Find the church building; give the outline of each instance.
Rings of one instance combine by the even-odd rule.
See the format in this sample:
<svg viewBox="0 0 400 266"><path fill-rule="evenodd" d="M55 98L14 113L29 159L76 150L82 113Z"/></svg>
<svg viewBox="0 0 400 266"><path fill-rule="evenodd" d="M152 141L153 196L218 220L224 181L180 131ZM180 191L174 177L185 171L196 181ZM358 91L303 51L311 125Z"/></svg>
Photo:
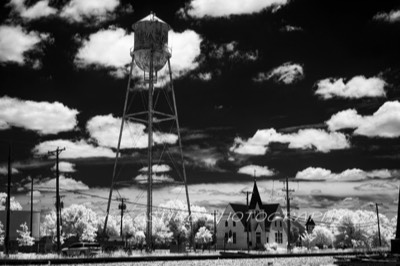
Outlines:
<svg viewBox="0 0 400 266"><path fill-rule="evenodd" d="M258 249L262 249L266 243L272 244L276 243L279 247L286 248L288 240L287 233L287 226L281 206L277 203L269 204L263 204L259 193L256 180L255 180L250 202L248 208L246 204L239 204L229 203L217 225L217 248L222 249L229 249L244 250L248 249L247 242L250 250ZM296 225L290 231L296 230Z"/></svg>

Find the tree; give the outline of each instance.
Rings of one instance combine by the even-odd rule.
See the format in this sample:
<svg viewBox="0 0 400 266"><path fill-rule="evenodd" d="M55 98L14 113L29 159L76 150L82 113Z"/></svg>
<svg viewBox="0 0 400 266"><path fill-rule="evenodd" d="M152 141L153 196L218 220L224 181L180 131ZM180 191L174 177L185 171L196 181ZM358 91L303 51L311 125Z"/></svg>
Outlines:
<svg viewBox="0 0 400 266"><path fill-rule="evenodd" d="M204 250L205 245L209 244L210 243L212 239L212 235L210 231L204 226L198 230L198 231L195 236L195 239L196 243L201 244Z"/></svg>
<svg viewBox="0 0 400 266"><path fill-rule="evenodd" d="M309 250L315 246L315 237L312 233L310 234L307 232L306 232L301 236L302 244L302 245L308 249Z"/></svg>
<svg viewBox="0 0 400 266"><path fill-rule="evenodd" d="M135 225L134 227L134 222L131 216L127 215L126 214L123 218L123 228L122 230L124 237L129 238L134 237L136 230ZM120 227L120 224L119 225Z"/></svg>
<svg viewBox="0 0 400 266"><path fill-rule="evenodd" d="M112 215L108 215L108 220L107 224L106 235L109 237L115 236L119 236L120 229L119 228L118 223L118 219L117 217ZM98 233L100 233L100 235L103 231L105 216L99 219L98 228Z"/></svg>
<svg viewBox="0 0 400 266"><path fill-rule="evenodd" d="M318 248L331 247L333 246L334 236L332 232L327 228L323 226L316 226L313 230L312 234L314 243Z"/></svg>
<svg viewBox="0 0 400 266"><path fill-rule="evenodd" d="M43 221L40 225L40 229L42 237L43 236L51 236L54 243L55 241L56 243L56 238L57 234L56 229L56 215L55 211L53 211L51 212L45 216ZM62 244L64 242L64 238L61 234L60 240Z"/></svg>
<svg viewBox="0 0 400 266"><path fill-rule="evenodd" d="M81 205L74 204L62 210L63 234L67 237L74 236L78 237L80 241L95 241L99 221L95 212L89 208Z"/></svg>
<svg viewBox="0 0 400 266"><path fill-rule="evenodd" d="M161 216L161 218L166 226L168 227L172 234L172 239L178 244L179 244L187 240L189 237L190 226L188 218L187 205L180 201L176 200L174 201L169 201L164 204L159 205L162 209Z"/></svg>
<svg viewBox="0 0 400 266"><path fill-rule="evenodd" d="M22 206L21 205L18 201L16 201L14 197L11 197L10 208L11 210L15 211L22 210ZM4 210L6 205L7 194L2 192L0 194L0 210Z"/></svg>
<svg viewBox="0 0 400 266"><path fill-rule="evenodd" d="M19 234L19 238L18 236L17 240L20 246L32 246L34 243L34 238L30 236L30 230L29 232L28 227L26 223L25 221L25 223L20 225L20 228L21 226L22 230L17 230L17 233Z"/></svg>
<svg viewBox="0 0 400 266"><path fill-rule="evenodd" d="M329 211L324 215L327 217L331 217L330 223L334 232L336 240L335 241L335 246L339 247L370 248L379 246L379 241L377 221L376 213L374 211L364 210L356 210L356 211L345 209L334 209ZM392 239L395 231L393 220L391 222L384 214L379 214L380 226L381 232L382 246L390 246L390 239Z"/></svg>
<svg viewBox="0 0 400 266"><path fill-rule="evenodd" d="M136 231L134 235L131 239L131 240L141 251L146 243L146 237L144 232L142 231Z"/></svg>
<svg viewBox="0 0 400 266"><path fill-rule="evenodd" d="M188 240L191 236L191 234L187 204L186 204L179 200L172 200L160 205L162 212L162 218L164 222L169 228L172 233L172 237L176 242L178 244ZM204 207L193 205L191 205L193 232L194 236L199 229L204 226L210 230L213 225L213 216L207 212L207 211Z"/></svg>
<svg viewBox="0 0 400 266"><path fill-rule="evenodd" d="M68 238L72 236L76 236L80 241L94 241L97 233L98 225L98 219L96 213L92 210L82 205L74 204L62 210L62 232L61 241L63 242L64 238ZM54 241L56 237L56 216L55 211L53 211L45 216L43 223L41 225L41 234L44 235L52 236Z"/></svg>
<svg viewBox="0 0 400 266"><path fill-rule="evenodd" d="M170 230L169 228L164 222L163 218L158 216L159 215L154 215L152 218L152 238L155 244L161 246L169 244L172 238L173 234ZM141 215L136 217L135 216L134 223L137 231L140 231L145 232L146 230L146 217L145 215Z"/></svg>
<svg viewBox="0 0 400 266"><path fill-rule="evenodd" d="M354 212L349 211L345 211L343 215L339 219L337 227L336 242L337 247L347 248L351 247L355 248L362 247L369 248L368 241L367 242L368 237L365 232L360 226L360 222L359 217L354 214Z"/></svg>

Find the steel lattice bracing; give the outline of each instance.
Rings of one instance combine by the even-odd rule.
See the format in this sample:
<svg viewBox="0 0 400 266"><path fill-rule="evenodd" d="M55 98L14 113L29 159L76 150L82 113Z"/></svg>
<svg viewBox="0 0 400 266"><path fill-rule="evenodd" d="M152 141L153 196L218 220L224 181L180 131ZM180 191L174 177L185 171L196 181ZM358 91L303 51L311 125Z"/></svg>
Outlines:
<svg viewBox="0 0 400 266"><path fill-rule="evenodd" d="M113 191L117 180L118 164L121 158L122 145L121 144L124 130L129 124L136 123L146 125L147 143L147 205L146 216L147 220L146 235L147 250L151 251L153 242L152 235L153 191L153 167L155 162L157 163L166 161L165 157L173 161L177 174L174 179L177 179L184 184L190 225L192 231L192 222L186 172L182 147L182 143L177 110L170 59L171 53L161 45L152 46L153 48L146 50L146 47L142 45L139 52L135 50L131 52L132 61L131 62L127 88L126 92L121 125L113 171L112 182L110 188L109 198L104 226L104 234L106 233L106 229ZM177 136L176 144L178 145L178 160L181 167L176 167L174 155L168 148L173 144L154 141L154 137L161 135L160 132L164 132L165 128L170 129L170 133ZM160 67L157 57L163 52L167 58L167 66L165 67L167 74L163 76L165 83L156 88L155 83L161 84L157 78L157 71ZM144 79L141 84L133 84L133 80L139 78L141 81L142 76L132 76L136 67L144 71ZM156 21L158 28L164 30L170 28L158 24L162 22ZM141 21L134 25L135 29L135 35L139 27L137 24L144 22ZM140 54L140 64L137 60L136 53ZM154 47L161 47L163 50L154 50ZM149 23L147 20L145 26L149 28ZM143 56L147 50L148 56ZM135 49L137 47L135 39ZM143 62L143 60L148 60L148 62ZM145 65L145 69L140 68Z"/></svg>

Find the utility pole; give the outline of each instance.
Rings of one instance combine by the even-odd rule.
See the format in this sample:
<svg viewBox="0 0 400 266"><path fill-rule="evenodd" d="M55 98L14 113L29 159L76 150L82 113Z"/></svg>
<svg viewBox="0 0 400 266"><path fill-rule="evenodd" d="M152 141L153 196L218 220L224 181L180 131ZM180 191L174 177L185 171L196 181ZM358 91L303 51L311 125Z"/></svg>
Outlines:
<svg viewBox="0 0 400 266"><path fill-rule="evenodd" d="M10 237L9 239L10 231L10 216L11 212L10 211L11 191L11 177L12 173L11 160L11 144L9 144L8 166L8 180L7 195L6 208L7 212L6 225L6 230L5 241L4 243L6 256L8 257L9 253L9 249Z"/></svg>
<svg viewBox="0 0 400 266"><path fill-rule="evenodd" d="M287 218L288 224L287 222L288 228L288 236L287 250L290 251L291 249L290 243L291 239L291 226L290 209L290 197L289 192L294 192L294 190L293 189L289 189L289 181L287 176L286 178L286 188L285 188L282 190L286 192L287 211Z"/></svg>
<svg viewBox="0 0 400 266"><path fill-rule="evenodd" d="M64 199L65 195L61 195L59 196L60 200L59 205L59 209L60 225L60 235L62 235L62 227L63 223L62 221L62 217L61 212L62 214L62 208L63 210L64 206L62 199L63 197ZM54 205L56 208L57 210L57 199Z"/></svg>
<svg viewBox="0 0 400 266"><path fill-rule="evenodd" d="M62 228L63 224L62 215L61 216L62 212L63 207L64 209L64 204L62 199L66 196L65 195L61 195L60 198L60 205L59 209L60 221L60 225L61 235L62 233Z"/></svg>
<svg viewBox="0 0 400 266"><path fill-rule="evenodd" d="M247 212L248 216L246 220L246 224L247 238L247 248L248 254L250 249L249 246L249 227L250 223L249 222L250 218L249 207L249 194L253 194L252 193L251 191L242 191L242 193L246 193L246 200Z"/></svg>
<svg viewBox="0 0 400 266"><path fill-rule="evenodd" d="M31 205L30 220L30 235L32 238L33 232L32 234L33 230L32 228L33 226L33 177L31 177Z"/></svg>
<svg viewBox="0 0 400 266"><path fill-rule="evenodd" d="M375 203L377 216L378 232L379 240L379 244L380 248L382 246L381 239L380 227L380 223L379 214L378 205L382 205L381 204Z"/></svg>
<svg viewBox="0 0 400 266"><path fill-rule="evenodd" d="M125 198L121 198L123 197L116 199L120 201L121 201L121 205L120 203L118 207L121 211L121 218L120 231L120 235L123 240L123 218L124 212L126 208L126 204L124 202Z"/></svg>
<svg viewBox="0 0 400 266"><path fill-rule="evenodd" d="M60 210L59 212L60 207L60 203L59 186L59 155L63 150L64 152L65 148L60 149L58 146L57 149L53 151L49 151L48 154L51 155L56 155L56 208L57 228L57 252L60 253L61 242L60 239Z"/></svg>
<svg viewBox="0 0 400 266"><path fill-rule="evenodd" d="M214 231L215 243L214 247L215 245L215 251L217 251L217 231L216 224L217 226L216 221L216 211L215 209L213 213L214 217Z"/></svg>

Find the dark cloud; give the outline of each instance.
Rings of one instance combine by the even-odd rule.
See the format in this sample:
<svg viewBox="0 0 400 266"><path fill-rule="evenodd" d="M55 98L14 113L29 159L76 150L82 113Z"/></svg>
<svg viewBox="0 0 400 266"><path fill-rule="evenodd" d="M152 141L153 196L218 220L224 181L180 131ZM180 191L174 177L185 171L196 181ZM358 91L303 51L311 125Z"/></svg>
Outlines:
<svg viewBox="0 0 400 266"><path fill-rule="evenodd" d="M27 46L17 51L17 63L0 64L3 97L49 103L58 102L72 110L78 110L76 129L51 136L41 136L22 127L12 127L6 122L0 122L0 166L6 165L9 139L13 141L13 161L21 173L15 177L17 181L29 175L35 178L53 176L50 170L55 160L43 158L32 159L34 147L42 147L41 154L45 153L55 145L68 145L64 156L75 157L69 161L75 164L74 179L90 187L110 187L113 169L114 146L105 147L86 130L88 121L97 116L121 117L127 78L110 75L111 67L77 67L76 57L84 47L102 62L110 62L119 56L123 59L117 67L122 69L129 60L129 38L125 42L126 47L116 53L102 53L98 47L88 46L89 40L103 32L120 32L122 37L132 35L132 24L152 12L171 25L175 33L193 32L198 36L195 47L199 49L191 58L189 69L173 81L183 139L184 160L187 164L188 184L239 182L249 182L249 177L237 173L238 169L247 165L267 166L277 172L276 178L291 176L308 167L317 167L340 173L348 169L361 169L368 171L379 169L397 169L400 162L397 133L389 139L382 139L382 130L393 133L392 123L384 123L385 128L378 128L381 123L373 123L373 130L366 134L353 135L354 128L343 128L333 133L324 123L337 113L353 108L359 116L368 119L386 102L396 102L399 98L399 23L392 19L399 7L397 1L344 1L294 0L272 8L258 7L253 12L231 12L228 6L221 11L225 15L204 19L197 16L181 17L179 11L188 7L192 1L162 1L151 5L147 2L121 0L119 5L106 10L105 20L100 21L77 10L71 17L76 21L60 16L67 3L50 1L47 9L39 10L35 19L24 19L24 13L41 1L27 1L18 13L6 0L1 3L0 20L2 25L14 25L21 28L25 36L29 31L36 36L36 47ZM333 98L325 101L315 95L319 81L329 79L348 81L359 76L380 78L385 81L385 97L373 98ZM128 181L139 174L139 170L147 165L146 150L132 149L123 150L117 182ZM229 150L237 137L245 142L251 140L257 143L256 132L263 129L274 129L279 140L263 144L269 151L257 154L239 154ZM314 190L314 196L301 198L304 202L300 206L306 209L308 203L316 208L329 208L341 204L343 197L325 197ZM301 78L290 84L282 84L266 78L269 72L288 62L301 65L303 71L287 72L278 71L277 80L292 81L293 73ZM317 133L310 137L310 133L323 132L322 136L341 136L340 141L321 141ZM372 187L360 183L357 191L373 195ZM179 162L178 149L169 144L168 151ZM91 151L87 158L78 158L82 147ZM172 49L172 59L179 59L181 47ZM361 207L367 198L357 197L359 202L350 203ZM142 79L142 71L136 71L134 82ZM154 156L159 159L163 149L159 145ZM100 152L110 158L92 157ZM180 180L176 173L171 173L171 179ZM252 81L261 73L261 82ZM168 164L167 159L162 158L159 163ZM140 101L136 107L143 107ZM224 201L218 198L218 205ZM299 137L299 132L306 133Z"/></svg>

